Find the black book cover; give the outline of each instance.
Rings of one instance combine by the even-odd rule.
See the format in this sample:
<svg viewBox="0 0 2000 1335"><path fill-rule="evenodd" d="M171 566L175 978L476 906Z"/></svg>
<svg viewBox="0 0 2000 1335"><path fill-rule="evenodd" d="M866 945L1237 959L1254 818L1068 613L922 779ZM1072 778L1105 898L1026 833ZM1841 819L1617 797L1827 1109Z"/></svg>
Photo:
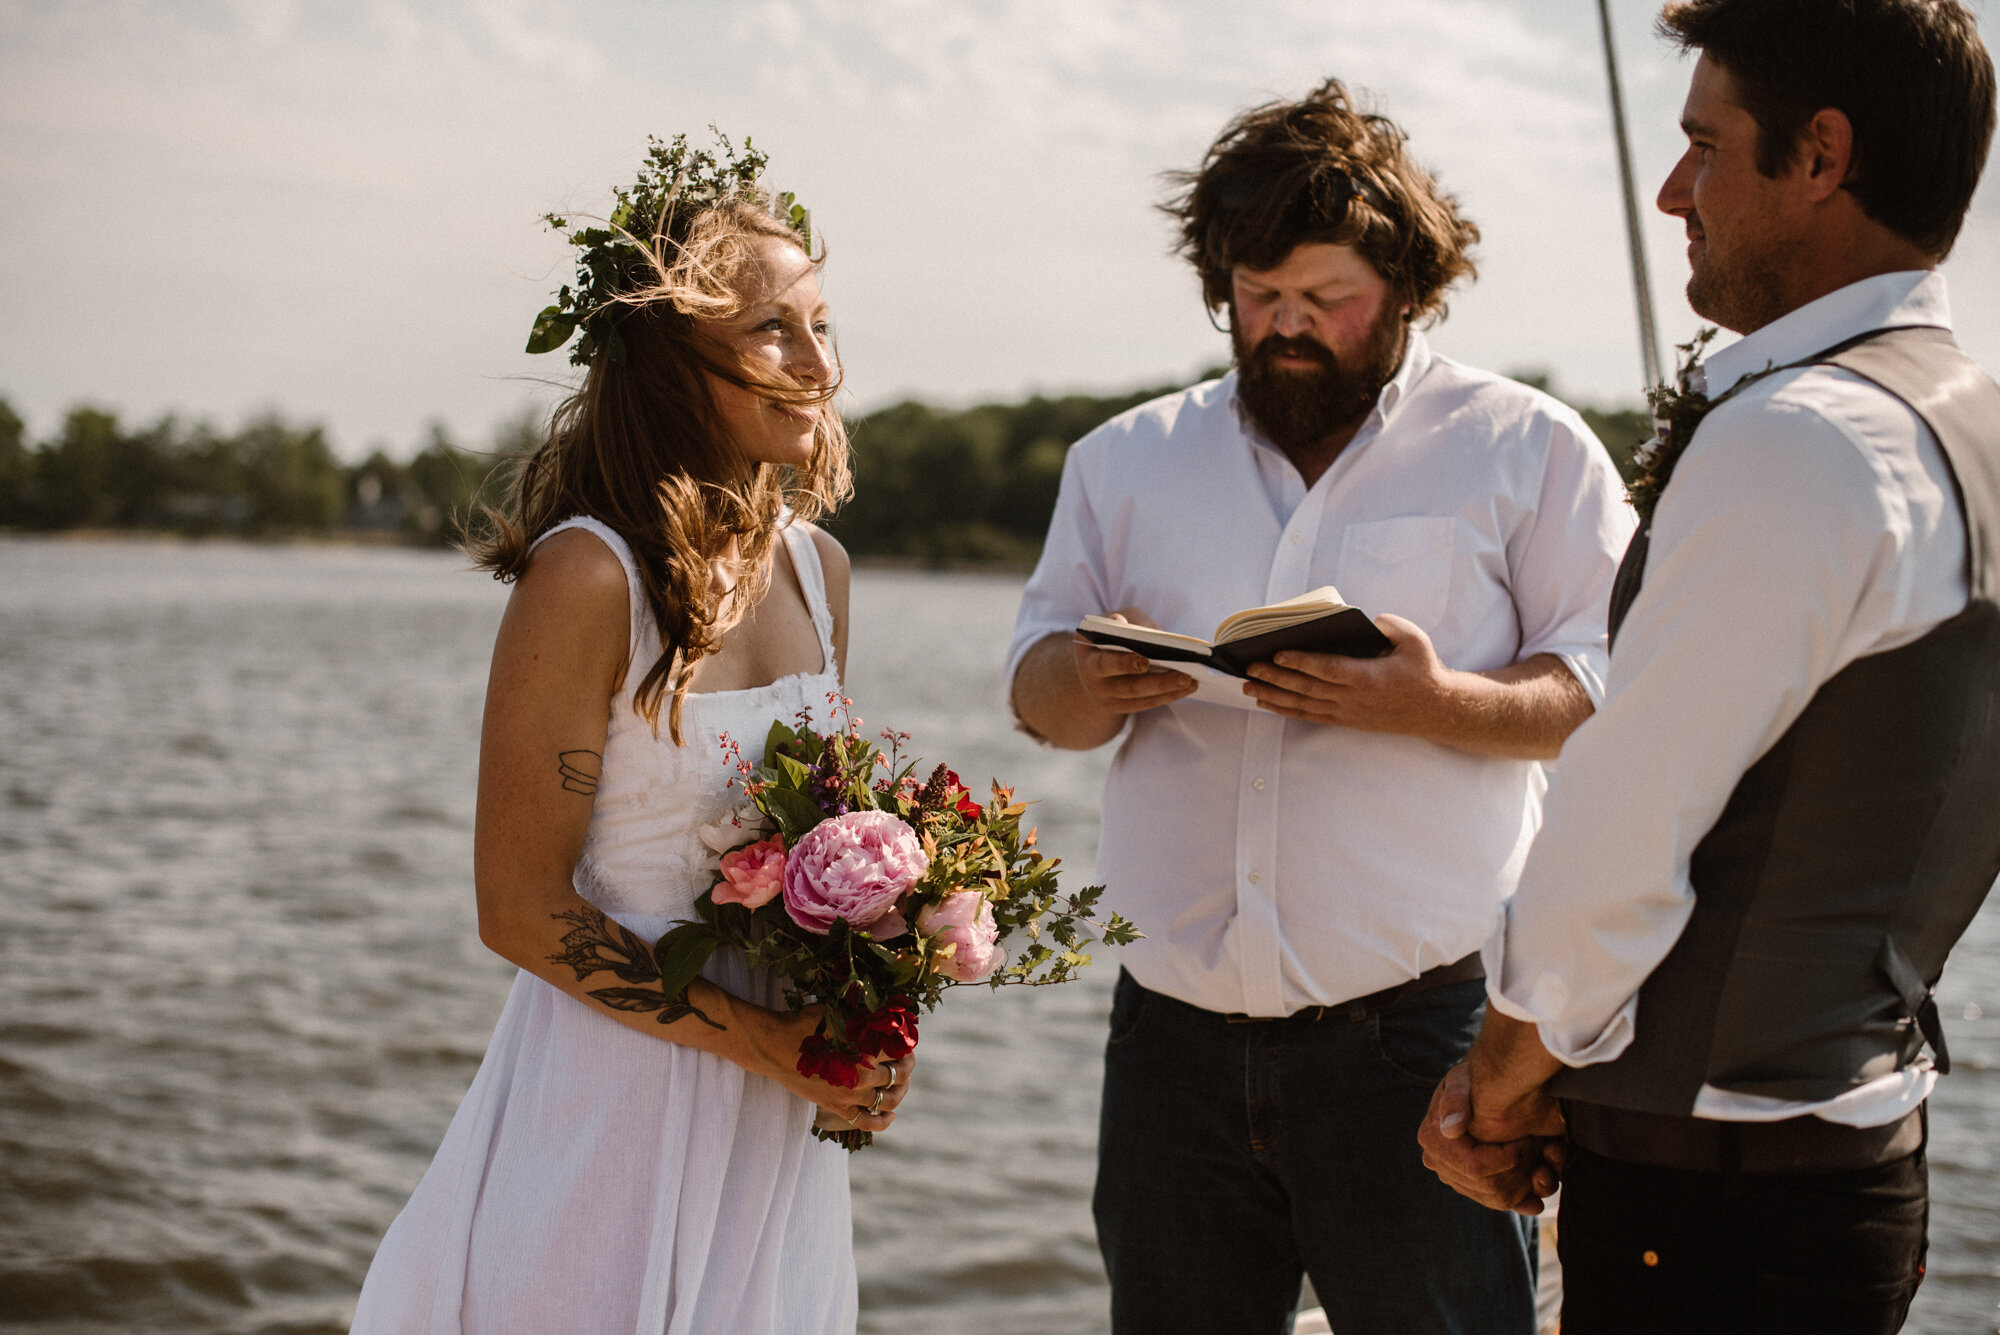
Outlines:
<svg viewBox="0 0 2000 1335"><path fill-rule="evenodd" d="M1212 649L1212 666L1231 675L1248 678L1247 667L1253 663L1270 661L1279 652L1287 649L1364 658L1379 657L1392 651L1392 643L1359 608L1348 607L1328 616L1217 645Z"/></svg>
<svg viewBox="0 0 2000 1335"><path fill-rule="evenodd" d="M1080 636L1102 646L1128 649L1156 662L1189 662L1202 664L1229 675L1247 679L1249 664L1270 661L1276 653L1288 649L1370 658L1388 654L1394 646L1359 608L1347 607L1333 614L1215 646L1207 652L1166 645L1092 628L1079 628Z"/></svg>

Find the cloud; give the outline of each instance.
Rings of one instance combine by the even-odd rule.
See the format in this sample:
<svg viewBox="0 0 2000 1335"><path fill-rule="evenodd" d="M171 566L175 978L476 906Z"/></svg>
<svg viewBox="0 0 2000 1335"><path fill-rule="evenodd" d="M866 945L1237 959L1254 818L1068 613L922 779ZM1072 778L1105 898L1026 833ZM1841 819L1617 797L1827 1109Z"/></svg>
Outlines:
<svg viewBox="0 0 2000 1335"><path fill-rule="evenodd" d="M1250 0L1228 8L1173 0L748 0L725 6L694 0L78 0L43 6L0 0L0 194L0 289L23 318L0 327L0 390L42 430L71 402L98 398L139 417L172 408L229 418L266 404L325 419L350 454L379 439L409 449L432 414L475 437L528 393L519 377L560 374L559 360L520 353L528 322L568 267L563 245L537 224L542 212L599 210L636 163L646 136L717 125L771 153L773 184L800 192L833 245L827 277L854 392L865 405L908 394L955 402L1028 390L1158 383L1223 355L1155 205L1163 171L1193 165L1232 113L1335 74L1372 93L1485 232L1480 283L1456 299L1438 345L1480 365L1549 368L1589 398L1632 398L1637 363L1619 202L1594 15L1525 0ZM1644 197L1681 149L1674 125L1685 68L1629 15L1619 31ZM1951 267L1969 346L2000 352L1992 188ZM1686 337L1678 227L1656 216L1644 224L1669 338Z"/></svg>

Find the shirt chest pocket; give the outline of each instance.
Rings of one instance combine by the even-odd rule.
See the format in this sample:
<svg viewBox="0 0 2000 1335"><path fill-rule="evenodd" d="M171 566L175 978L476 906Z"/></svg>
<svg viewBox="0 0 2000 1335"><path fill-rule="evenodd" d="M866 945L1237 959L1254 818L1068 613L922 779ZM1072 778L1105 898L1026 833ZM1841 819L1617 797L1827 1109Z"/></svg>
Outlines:
<svg viewBox="0 0 2000 1335"><path fill-rule="evenodd" d="M1398 615L1434 635L1446 609L1454 563L1456 521L1449 517L1426 516L1389 519L1347 526L1342 537L1333 579L1344 600L1373 616L1387 613Z"/></svg>

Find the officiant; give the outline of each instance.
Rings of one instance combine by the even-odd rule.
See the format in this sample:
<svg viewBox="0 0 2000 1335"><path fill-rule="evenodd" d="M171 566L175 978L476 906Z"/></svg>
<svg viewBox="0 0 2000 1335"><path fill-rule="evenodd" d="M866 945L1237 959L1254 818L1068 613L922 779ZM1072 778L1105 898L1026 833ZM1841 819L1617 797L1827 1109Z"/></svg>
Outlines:
<svg viewBox="0 0 2000 1335"><path fill-rule="evenodd" d="M1431 350L1422 329L1444 317L1447 289L1472 277L1476 229L1410 154L1400 129L1329 81L1300 100L1257 107L1228 126L1169 206L1210 314L1227 320L1235 370L1117 417L1071 448L1042 558L1025 592L1007 668L1021 726L1060 748L1120 743L1104 794L1099 869L1111 902L1147 935L1125 950L1109 1027L1095 1212L1118 1332L1288 1330L1306 1272L1342 1335L1533 1331L1533 1241L1519 1219L1485 1212L1425 1172L1413 1140L1431 1086L1467 1048L1484 1004L1478 953L1538 824L1542 768L1603 692L1606 599L1633 521L1608 457L1576 414L1535 389L1457 363ZM1103 613L1203 638L1228 614L1330 585L1377 620L1393 651L1372 660L1285 651L1222 703L1191 699L1192 679L1074 638L1080 617Z"/></svg>
<svg viewBox="0 0 2000 1335"><path fill-rule="evenodd" d="M1874 1335L1899 1329L1924 1272L1927 1201L1924 1104L1950 1059L1932 988L2000 866L2000 386L1955 347L1941 263L1952 248L1981 174L1995 123L1995 73L1972 16L1955 0L1693 0L1666 6L1661 29L1698 57L1681 119L1689 147L1660 190L1659 207L1686 223L1694 311L1744 336L1683 377L1638 499L1652 520L1619 574L1608 699L1566 748L1542 828L1493 951L1492 1007L1470 1062L1443 1087L1423 1140L1446 1179L1493 1205L1532 1207L1528 1175L1566 1129L1561 1240L1565 1335L1730 1332Z"/></svg>

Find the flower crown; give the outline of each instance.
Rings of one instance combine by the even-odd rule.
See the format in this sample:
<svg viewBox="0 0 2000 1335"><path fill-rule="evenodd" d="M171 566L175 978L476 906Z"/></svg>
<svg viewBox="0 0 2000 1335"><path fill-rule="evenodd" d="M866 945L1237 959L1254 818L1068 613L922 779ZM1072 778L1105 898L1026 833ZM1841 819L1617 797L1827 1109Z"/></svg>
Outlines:
<svg viewBox="0 0 2000 1335"><path fill-rule="evenodd" d="M647 156L632 187L614 191L616 202L605 227L584 227L566 234L568 242L580 249L574 281L561 287L554 302L537 315L525 350L534 355L559 350L580 327L583 332L570 351L571 364L584 367L600 345L616 363L624 360L624 343L616 329L616 309L652 264L655 238L671 246L683 239L688 223L703 210L736 201L768 209L811 249L810 213L788 191L769 201L756 183L768 159L746 136L740 157L730 140L711 125L721 151L689 150L686 135L678 133L668 145L649 135ZM567 219L548 213L544 222L559 232L569 227Z"/></svg>

